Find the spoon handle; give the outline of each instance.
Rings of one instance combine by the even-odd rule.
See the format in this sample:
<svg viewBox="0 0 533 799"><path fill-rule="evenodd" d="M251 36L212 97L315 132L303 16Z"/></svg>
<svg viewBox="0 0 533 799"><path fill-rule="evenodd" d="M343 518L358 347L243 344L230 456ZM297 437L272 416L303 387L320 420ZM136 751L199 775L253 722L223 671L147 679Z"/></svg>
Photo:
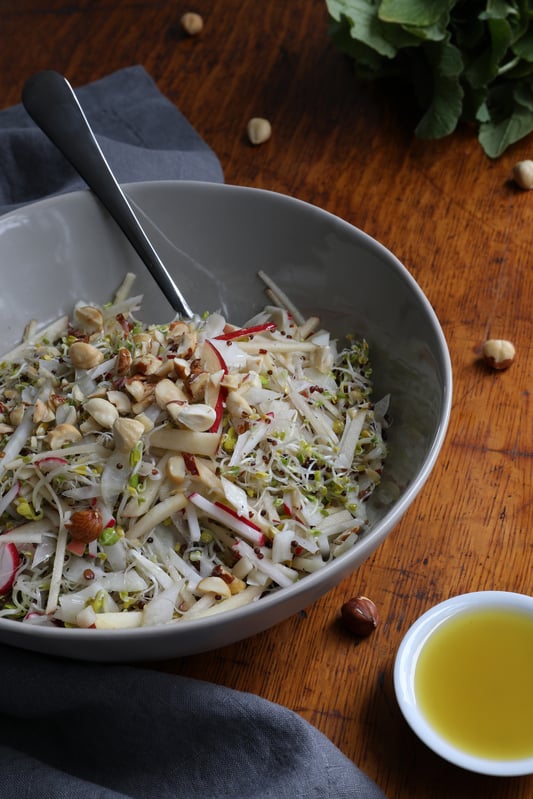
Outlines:
<svg viewBox="0 0 533 799"><path fill-rule="evenodd" d="M34 75L25 83L22 93L22 103L33 120L58 148L103 204L120 227L149 270L175 311L190 319L193 315L192 311L143 230L130 204L110 168L71 86L63 76L53 70L45 70Z"/></svg>

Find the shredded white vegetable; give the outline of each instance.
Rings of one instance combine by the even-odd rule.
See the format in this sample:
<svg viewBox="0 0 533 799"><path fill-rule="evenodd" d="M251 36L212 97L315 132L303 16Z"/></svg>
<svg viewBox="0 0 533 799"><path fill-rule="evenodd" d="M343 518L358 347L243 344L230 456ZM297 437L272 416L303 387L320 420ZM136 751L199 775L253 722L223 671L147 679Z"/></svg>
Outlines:
<svg viewBox="0 0 533 799"><path fill-rule="evenodd" d="M134 316L142 298L128 296L133 282L129 276L111 303L104 307L78 302L70 319L62 319L39 334L31 323L25 340L0 362L0 546L11 547L12 572L0 575L0 616L25 623L112 629L182 622L244 605L317 571L355 544L367 524L365 502L380 481L386 449L388 397L373 405L370 361L367 343L348 338L341 347L313 316L306 320L266 275L269 295L277 300L240 328L215 314L158 325L144 325Z"/></svg>

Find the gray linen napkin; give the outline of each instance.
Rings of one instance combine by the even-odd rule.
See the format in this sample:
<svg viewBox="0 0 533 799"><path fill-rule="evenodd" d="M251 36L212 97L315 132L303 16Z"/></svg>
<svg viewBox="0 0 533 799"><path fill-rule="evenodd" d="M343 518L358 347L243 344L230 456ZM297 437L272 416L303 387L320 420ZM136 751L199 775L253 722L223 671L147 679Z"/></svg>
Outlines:
<svg viewBox="0 0 533 799"><path fill-rule="evenodd" d="M322 734L294 712L253 695L208 683L130 666L87 664L67 661L0 645L0 798L5 799L223 799L230 796L251 799L384 799L383 792ZM130 67L78 90L79 99L120 182L155 179L190 179L222 181L222 171L216 157L174 105L162 96L151 79L141 67ZM84 187L82 182L20 106L0 111L0 213L40 197Z"/></svg>
<svg viewBox="0 0 533 799"><path fill-rule="evenodd" d="M159 799L224 799L231 797L257 799L384 799L378 788L320 732L292 711L256 696L206 682L130 666L75 663L0 646L0 796L4 799Z"/></svg>
<svg viewBox="0 0 533 799"><path fill-rule="evenodd" d="M98 139L99 143L119 182L174 179L223 182L223 173L215 155L177 108L159 92L152 79L142 67L136 66L120 70L98 81L78 89L76 93ZM0 213L6 212L21 204L51 195L87 187L57 149L34 124L22 106L18 105L0 112Z"/></svg>

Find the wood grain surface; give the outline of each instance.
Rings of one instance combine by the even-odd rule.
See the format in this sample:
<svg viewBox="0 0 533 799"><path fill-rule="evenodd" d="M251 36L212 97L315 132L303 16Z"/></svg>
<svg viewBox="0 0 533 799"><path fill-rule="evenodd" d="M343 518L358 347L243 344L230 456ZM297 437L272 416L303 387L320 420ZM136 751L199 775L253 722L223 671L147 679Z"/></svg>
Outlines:
<svg viewBox="0 0 533 799"><path fill-rule="evenodd" d="M253 638L210 653L149 666L255 693L293 709L321 730L383 789L389 799L531 799L533 778L491 778L467 773L441 760L414 737L401 716L394 697L391 675L395 653L410 624L433 603L464 591L493 588L531 593L533 556L532 247L533 194L518 189L509 178L514 162L533 156L533 137L515 145L497 161L490 161L480 149L474 129L465 126L443 141L423 142L413 138L414 117L409 99L383 87L357 83L350 64L329 43L324 0L196 0L191 4L173 0L0 0L0 108L19 102L23 81L38 69L51 68L64 73L75 87L132 64L142 64L219 156L227 182L285 192L318 205L360 227L393 251L414 275L437 312L449 344L454 370L454 398L449 432L439 460L422 493L382 547L348 579L304 612ZM372 636L358 644L338 623L341 603L360 592L373 598L383 622ZM517 349L516 361L506 373L490 372L479 360L480 345L487 336L512 339ZM248 143L244 129L251 116L265 116L272 122L272 139L257 148ZM180 27L181 14L192 9L202 14L206 25L200 36L188 38Z"/></svg>

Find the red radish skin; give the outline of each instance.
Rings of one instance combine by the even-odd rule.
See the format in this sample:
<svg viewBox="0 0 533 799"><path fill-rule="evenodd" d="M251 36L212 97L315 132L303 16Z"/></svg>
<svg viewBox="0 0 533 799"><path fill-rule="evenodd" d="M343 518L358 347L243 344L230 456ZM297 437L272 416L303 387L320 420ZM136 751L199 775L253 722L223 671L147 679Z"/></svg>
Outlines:
<svg viewBox="0 0 533 799"><path fill-rule="evenodd" d="M0 595L5 595L11 588L13 584L20 561L20 557L17 549L14 543L9 542L0 546Z"/></svg>
<svg viewBox="0 0 533 799"><path fill-rule="evenodd" d="M259 333L275 330L277 325L273 322L269 322L264 324L254 326L246 328L237 329L230 332L215 337L216 340L221 340L225 341L235 339L246 337Z"/></svg>
<svg viewBox="0 0 533 799"><path fill-rule="evenodd" d="M204 359L208 368L212 373L217 371L216 366L223 371L225 376L228 372L228 369L223 357L216 347L209 341L209 340L205 340ZM216 415L213 424L208 432L218 432L222 418L226 393L224 388L220 387L213 407ZM216 360L213 360L213 355Z"/></svg>
<svg viewBox="0 0 533 799"><path fill-rule="evenodd" d="M240 515L230 507L218 502L213 502L195 492L188 497L192 503L208 514L225 524L238 534L253 542L254 545L261 546L265 543L265 537L262 531L255 523Z"/></svg>
<svg viewBox="0 0 533 799"><path fill-rule="evenodd" d="M224 403L226 392L222 387L219 390L217 398L214 406L215 414L215 420L209 431L214 433L218 432L222 419L224 407Z"/></svg>
<svg viewBox="0 0 533 799"><path fill-rule="evenodd" d="M218 507L232 516L250 527L260 533L262 532L259 526L249 519L239 514L232 508L218 501L215 501L214 504Z"/></svg>
<svg viewBox="0 0 533 799"><path fill-rule="evenodd" d="M81 557L85 554L86 543L82 541L74 540L76 539L72 539L66 544L66 549L73 554Z"/></svg>

